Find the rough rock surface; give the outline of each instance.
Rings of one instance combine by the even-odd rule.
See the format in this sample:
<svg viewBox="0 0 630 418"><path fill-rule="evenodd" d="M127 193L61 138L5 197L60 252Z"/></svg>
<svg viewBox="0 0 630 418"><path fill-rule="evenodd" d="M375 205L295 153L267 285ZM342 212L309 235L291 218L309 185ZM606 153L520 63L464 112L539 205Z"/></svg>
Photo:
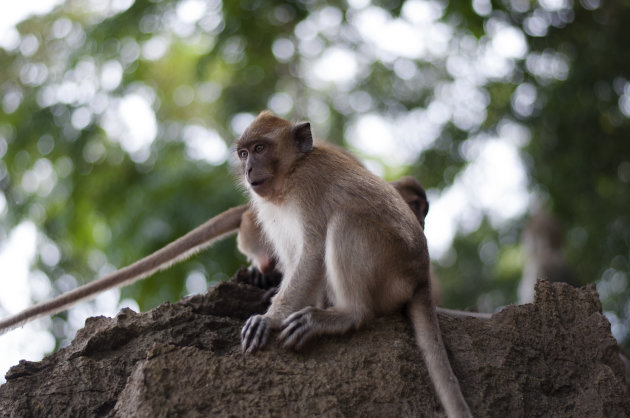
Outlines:
<svg viewBox="0 0 630 418"><path fill-rule="evenodd" d="M434 393L410 326L402 315L377 319L369 328L342 337L323 337L301 352L285 351L274 343L258 354L245 356L240 353L239 334L245 318L266 308L260 297L265 292L238 282L239 275L230 283L224 283L202 294L143 313L123 310L114 318L89 318L71 345L37 362L22 361L6 374L7 383L0 387L0 415L20 417L103 416L161 417L169 416L444 416ZM617 346L601 308L594 285L577 290L567 285L538 282L535 303L507 308L487 321L470 318L461 319L440 315L440 323L451 362L473 413L480 417L578 417L630 417L630 399Z"/></svg>

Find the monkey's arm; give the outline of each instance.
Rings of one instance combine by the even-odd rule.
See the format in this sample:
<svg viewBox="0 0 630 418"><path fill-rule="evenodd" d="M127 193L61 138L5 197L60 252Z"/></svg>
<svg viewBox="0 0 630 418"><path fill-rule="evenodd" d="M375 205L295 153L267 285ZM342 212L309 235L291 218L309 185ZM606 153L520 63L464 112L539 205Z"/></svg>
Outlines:
<svg viewBox="0 0 630 418"><path fill-rule="evenodd" d="M164 270L176 263L186 259L232 233L236 232L240 225L242 215L249 207L249 203L226 210L183 236L150 255L132 264L106 276L86 284L52 299L33 306L13 316L0 320L0 335L38 317L50 315L60 312L81 301L93 298L99 293L112 288L125 286L147 277L158 271Z"/></svg>

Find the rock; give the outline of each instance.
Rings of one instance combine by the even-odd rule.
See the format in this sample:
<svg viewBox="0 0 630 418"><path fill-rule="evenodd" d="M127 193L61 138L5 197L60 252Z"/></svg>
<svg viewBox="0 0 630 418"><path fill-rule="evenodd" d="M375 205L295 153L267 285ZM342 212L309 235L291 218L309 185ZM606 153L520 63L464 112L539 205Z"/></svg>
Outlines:
<svg viewBox="0 0 630 418"><path fill-rule="evenodd" d="M143 314L124 309L115 318L91 317L70 345L38 362L21 362L6 374L7 382L0 387L0 416L131 416L136 417L191 416L443 416L409 324L402 314L378 319L365 329L340 337L323 337L300 352L285 351L274 342L258 354L245 356L240 353L240 330L246 317L266 310L261 298L265 291L240 283L238 277L207 292L172 304L167 303ZM484 417L566 416L613 417L630 416L630 399L617 344L610 332L610 325L603 315L594 285L578 289L565 284L537 283L535 303L508 307L487 321L471 318L461 319L440 315L440 323L451 362L474 415Z"/></svg>

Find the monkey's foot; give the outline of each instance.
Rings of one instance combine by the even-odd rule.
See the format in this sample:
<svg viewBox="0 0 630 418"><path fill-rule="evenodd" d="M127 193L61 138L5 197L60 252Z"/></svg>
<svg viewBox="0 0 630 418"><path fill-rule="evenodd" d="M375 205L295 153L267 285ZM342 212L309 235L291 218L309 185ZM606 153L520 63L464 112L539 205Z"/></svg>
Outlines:
<svg viewBox="0 0 630 418"><path fill-rule="evenodd" d="M269 289L275 287L277 287L282 279L282 274L276 271L268 274L265 274L253 266L248 269L249 273L249 278L248 283L253 285L262 289Z"/></svg>
<svg viewBox="0 0 630 418"><path fill-rule="evenodd" d="M242 347L243 352L247 353L251 353L262 347L267 343L270 327L268 319L262 315L255 315L250 317L243 328L241 333Z"/></svg>
<svg viewBox="0 0 630 418"><path fill-rule="evenodd" d="M283 323L283 330L278 338L282 341L285 348L301 349L305 343L313 337L317 335L313 326L313 311L316 309L312 307L307 307L290 315Z"/></svg>

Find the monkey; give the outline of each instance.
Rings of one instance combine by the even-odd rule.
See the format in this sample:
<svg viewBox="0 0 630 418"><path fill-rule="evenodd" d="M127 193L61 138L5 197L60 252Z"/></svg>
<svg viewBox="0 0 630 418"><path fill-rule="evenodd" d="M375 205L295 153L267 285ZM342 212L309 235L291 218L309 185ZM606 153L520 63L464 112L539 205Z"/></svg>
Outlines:
<svg viewBox="0 0 630 418"><path fill-rule="evenodd" d="M429 210L429 203L424 189L420 183L413 177L409 176L405 176L400 179L391 183L400 194L409 206L420 223L423 229L425 228L425 219Z"/></svg>
<svg viewBox="0 0 630 418"><path fill-rule="evenodd" d="M60 312L81 301L91 299L101 292L116 287L126 286L167 268L176 263L188 258L234 232L239 228L243 214L250 208L248 203L228 209L188 233L157 251L117 271L58 296L50 300L37 304L14 315L0 320L0 335L10 330L18 327L31 320Z"/></svg>
<svg viewBox="0 0 630 418"><path fill-rule="evenodd" d="M518 291L519 300L520 304L533 302L534 296L534 286L537 279L542 278L552 282L564 282L576 286L580 285L579 281L575 272L569 265L565 259L562 250L564 238L563 230L558 220L546 210L540 208L530 219L524 231L522 240L526 262Z"/></svg>
<svg viewBox="0 0 630 418"><path fill-rule="evenodd" d="M266 346L271 331L278 331L281 344L288 349L299 349L316 336L342 334L361 327L377 316L391 314L405 309L415 331L417 343L422 353L438 397L448 417L467 417L472 416L450 364L442 339L436 312L431 298L429 274L429 258L426 240L421 225L394 187L362 167L352 163L344 153L314 145L309 122L292 123L265 110L257 117L236 142L236 152L241 165L240 180L248 191L252 207L266 237L271 243L284 278L266 313L249 317L240 333L243 353L252 353ZM321 305L322 299L331 302L327 308Z"/></svg>
<svg viewBox="0 0 630 418"><path fill-rule="evenodd" d="M409 206L420 223L423 230L425 229L425 219L429 210L429 202L424 189L416 178L409 176L405 176L398 180L391 183L401 195L405 201ZM441 293L439 283L437 280L432 264L430 270L431 292L433 301L439 312L443 309L438 307L441 303ZM451 315L458 311L448 310ZM445 309L443 313L447 313Z"/></svg>

